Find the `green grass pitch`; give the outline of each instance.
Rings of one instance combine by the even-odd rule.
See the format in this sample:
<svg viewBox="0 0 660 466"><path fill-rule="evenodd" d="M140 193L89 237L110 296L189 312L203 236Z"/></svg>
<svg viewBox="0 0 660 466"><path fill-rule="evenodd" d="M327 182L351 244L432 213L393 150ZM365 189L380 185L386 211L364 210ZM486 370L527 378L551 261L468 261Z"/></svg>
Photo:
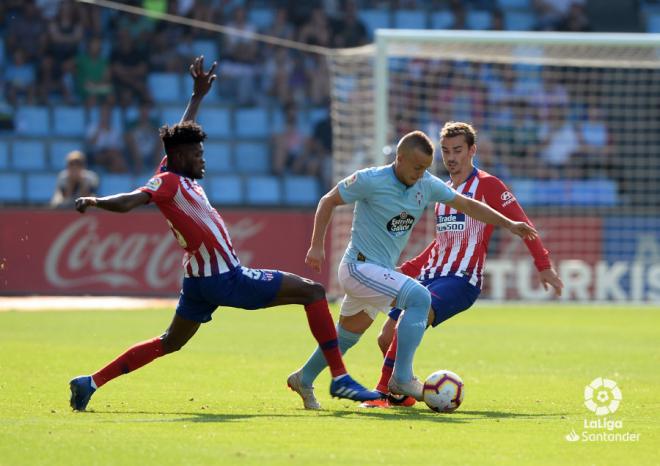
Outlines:
<svg viewBox="0 0 660 466"><path fill-rule="evenodd" d="M329 377L326 371L317 382L317 394L325 410L318 412L304 411L297 395L285 388L285 377L304 362L314 345L302 311L294 306L262 311L219 310L183 350L109 383L94 395L86 413L73 413L68 406L68 379L95 370L132 344L159 334L168 325L172 311L161 309L113 312L0 312L0 465L47 464L177 465L244 464L341 464L571 465L660 464L660 308L534 305L491 306L482 304L427 333L414 361L417 375L424 376L442 367L457 372L466 382L466 397L460 409L452 414L437 415L421 404L411 409L365 410L350 402L332 399L328 393ZM585 419L596 419L583 405L584 386L599 375L616 381L624 396L618 411L608 418L622 421L623 427L613 432L634 432L641 436L637 442L568 442L565 437L573 430L581 436ZM345 358L350 372L369 387L377 381L381 359L375 340L382 316Z"/></svg>

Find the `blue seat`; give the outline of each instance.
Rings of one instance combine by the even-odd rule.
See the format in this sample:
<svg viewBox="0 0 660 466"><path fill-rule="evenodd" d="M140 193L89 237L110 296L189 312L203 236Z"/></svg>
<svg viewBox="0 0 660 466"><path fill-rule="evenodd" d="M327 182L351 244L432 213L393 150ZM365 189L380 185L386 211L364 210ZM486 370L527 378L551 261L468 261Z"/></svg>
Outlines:
<svg viewBox="0 0 660 466"><path fill-rule="evenodd" d="M41 171L47 169L46 156L46 152L44 143L40 141L15 140L13 143L12 152L12 168L21 171Z"/></svg>
<svg viewBox="0 0 660 466"><path fill-rule="evenodd" d="M172 125L178 123L183 115L184 109L180 107L166 107L162 109L161 122L164 124Z"/></svg>
<svg viewBox="0 0 660 466"><path fill-rule="evenodd" d="M204 57L205 68L211 65L213 62L218 60L219 58L216 42L212 40L195 40L192 45L192 48L194 56L198 56L203 55Z"/></svg>
<svg viewBox="0 0 660 466"><path fill-rule="evenodd" d="M500 9L505 10L530 10L532 6L531 5L531 0L497 0L497 3Z"/></svg>
<svg viewBox="0 0 660 466"><path fill-rule="evenodd" d="M248 13L248 23L249 23L255 26L260 30L266 28L272 24L275 16L273 9L263 8L251 8Z"/></svg>
<svg viewBox="0 0 660 466"><path fill-rule="evenodd" d="M56 170L63 170L66 166L66 158L69 153L75 150L83 150L84 146L84 142L80 140L54 140L50 146L50 168Z"/></svg>
<svg viewBox="0 0 660 466"><path fill-rule="evenodd" d="M208 196L212 204L233 205L244 204L243 193L243 183L241 177L237 175L217 175L211 177L209 180L209 188Z"/></svg>
<svg viewBox="0 0 660 466"><path fill-rule="evenodd" d="M646 31L650 33L660 33L660 13L653 13L648 16L646 26Z"/></svg>
<svg viewBox="0 0 660 466"><path fill-rule="evenodd" d="M0 140L0 170L4 170L8 169L9 165L9 146L8 142L4 140Z"/></svg>
<svg viewBox="0 0 660 466"><path fill-rule="evenodd" d="M30 174L27 175L26 186L26 199L29 203L36 204L42 204L49 203L53 195L57 180L57 173L51 172L52 173Z"/></svg>
<svg viewBox="0 0 660 466"><path fill-rule="evenodd" d="M30 106L24 106L17 109L15 117L15 124L16 126L15 133L19 135L32 136L46 136L50 134L50 121L48 108L44 107Z"/></svg>
<svg viewBox="0 0 660 466"><path fill-rule="evenodd" d="M283 184L284 198L284 202L289 205L316 205L319 200L319 182L316 177L308 176L285 176Z"/></svg>
<svg viewBox="0 0 660 466"><path fill-rule="evenodd" d="M267 143L245 142L240 142L235 145L234 152L234 158L237 171L243 174L264 174L270 172L270 155Z"/></svg>
<svg viewBox="0 0 660 466"><path fill-rule="evenodd" d="M200 110L198 117L198 122L202 125L204 130L208 135L210 137L216 137L223 138L230 137L232 133L230 114L229 110L222 108L205 108ZM179 111L182 115L182 110Z"/></svg>
<svg viewBox="0 0 660 466"><path fill-rule="evenodd" d="M148 75L147 82L150 93L155 102L162 103L174 103L183 100L181 86L181 81L179 73L171 73L155 72Z"/></svg>
<svg viewBox="0 0 660 466"><path fill-rule="evenodd" d="M230 147L228 143L208 142L204 142L204 156L206 163L206 173L224 173L231 172L233 168L232 164Z"/></svg>
<svg viewBox="0 0 660 466"><path fill-rule="evenodd" d="M106 196L121 193L131 192L137 188L135 181L131 175L123 174L105 174L100 177L99 196Z"/></svg>
<svg viewBox="0 0 660 466"><path fill-rule="evenodd" d="M431 14L431 29L447 29L451 27L454 21L454 15L449 11L439 11Z"/></svg>
<svg viewBox="0 0 660 466"><path fill-rule="evenodd" d="M0 203L17 203L23 201L23 184L22 175L18 173L0 173Z"/></svg>
<svg viewBox="0 0 660 466"><path fill-rule="evenodd" d="M506 11L505 16L504 22L507 30L532 30L536 22L535 17L532 13L513 11Z"/></svg>
<svg viewBox="0 0 660 466"><path fill-rule="evenodd" d="M236 137L242 137L246 138L253 137L266 137L270 135L270 128L268 119L268 115L265 109L258 107L253 108L243 108L236 110L234 114L235 118Z"/></svg>
<svg viewBox="0 0 660 466"><path fill-rule="evenodd" d="M389 28L391 24L390 23L390 12L387 10L364 10L358 12L358 16L360 20L364 23L371 37L373 38L376 29L383 28Z"/></svg>
<svg viewBox="0 0 660 466"><path fill-rule="evenodd" d="M53 109L53 133L58 136L80 137L84 136L86 130L85 117L85 112L83 107L74 107L58 106Z"/></svg>
<svg viewBox="0 0 660 466"><path fill-rule="evenodd" d="M261 176L255 176L247 178L246 195L246 199L249 204L256 205L276 205L281 203L281 196L279 179L274 176L269 176L263 175Z"/></svg>
<svg viewBox="0 0 660 466"><path fill-rule="evenodd" d="M394 27L398 29L427 29L427 15L424 11L416 10L399 10L394 13Z"/></svg>
<svg viewBox="0 0 660 466"><path fill-rule="evenodd" d="M114 107L111 112L111 123L114 128L124 129L124 121L122 112L120 107ZM100 111L99 107L94 107L89 110L87 118L88 125L97 123L99 119Z"/></svg>
<svg viewBox="0 0 660 466"><path fill-rule="evenodd" d="M467 28L473 30L485 30L490 29L491 25L492 19L491 13L489 11L481 10L468 11L466 20Z"/></svg>
<svg viewBox="0 0 660 466"><path fill-rule="evenodd" d="M603 179L591 179L572 183L570 192L571 196L571 205L590 206L614 206L618 204L617 184L613 180Z"/></svg>

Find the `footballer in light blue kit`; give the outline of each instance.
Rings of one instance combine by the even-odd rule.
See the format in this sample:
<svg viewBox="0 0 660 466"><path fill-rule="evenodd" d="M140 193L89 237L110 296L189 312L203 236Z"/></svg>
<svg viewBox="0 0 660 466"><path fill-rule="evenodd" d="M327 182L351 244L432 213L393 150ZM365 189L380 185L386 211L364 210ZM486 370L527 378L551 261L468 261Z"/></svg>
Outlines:
<svg viewBox="0 0 660 466"><path fill-rule="evenodd" d="M351 239L338 270L338 278L345 294L341 307L338 331L340 349L343 353L355 344L380 312L387 311L392 303L405 310L398 323L397 359L389 385L390 393L411 396L421 401L423 384L413 375L412 363L415 351L423 336L431 303L430 293L422 284L396 270L396 263L410 236L411 231L429 204L440 202L484 222L503 226L524 238L536 236L536 231L524 222L513 222L486 205L458 193L427 171L433 161L434 147L430 139L422 131L414 131L404 136L398 143L395 162L389 165L361 170L343 180L321 199L317 208L311 244L305 262L319 272L324 258L324 237L334 209L341 204L355 203ZM302 397L306 409L320 409L313 391L313 382L326 365L321 348L317 348L303 367L289 376L288 385Z"/></svg>

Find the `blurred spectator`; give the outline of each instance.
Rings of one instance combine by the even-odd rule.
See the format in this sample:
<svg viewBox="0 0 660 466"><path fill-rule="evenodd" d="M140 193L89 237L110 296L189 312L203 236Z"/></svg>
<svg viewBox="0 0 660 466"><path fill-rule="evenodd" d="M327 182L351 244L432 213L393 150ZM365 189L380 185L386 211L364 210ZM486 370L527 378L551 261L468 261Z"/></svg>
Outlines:
<svg viewBox="0 0 660 466"><path fill-rule="evenodd" d="M538 155L542 164L538 173L539 177L556 178L565 177L568 175L576 175L575 171L571 170L565 170L569 165L574 166L575 162L573 158L579 148L578 136L574 125L568 117L568 108L562 105L553 105L550 109L549 118L540 125L539 136L541 147Z"/></svg>
<svg viewBox="0 0 660 466"><path fill-rule="evenodd" d="M267 95L271 96L283 104L289 103L293 99L292 90L290 83L291 75L294 67L294 63L291 57L291 51L283 47L276 47L274 52L266 56L266 60L263 66L261 83L263 92Z"/></svg>
<svg viewBox="0 0 660 466"><path fill-rule="evenodd" d="M333 146L332 123L329 113L326 116L315 124L312 135L306 146L305 161L305 170L306 174L319 177L325 190L329 190L332 186L332 150Z"/></svg>
<svg viewBox="0 0 660 466"><path fill-rule="evenodd" d="M533 7L537 20L535 29L548 31L555 30L569 15L571 9L573 4L584 5L586 0L533 0Z"/></svg>
<svg viewBox="0 0 660 466"><path fill-rule="evenodd" d="M612 167L611 156L611 138L609 130L602 111L599 107L592 105L587 108L586 120L578 124L577 133L579 145L577 160L578 167L582 177L588 178L603 177L608 177L612 175L610 172Z"/></svg>
<svg viewBox="0 0 660 466"><path fill-rule="evenodd" d="M308 90L307 94L308 102L315 106L326 106L330 104L330 72L327 65L326 57L316 54L308 54L306 63Z"/></svg>
<svg viewBox="0 0 660 466"><path fill-rule="evenodd" d="M297 121L297 111L296 107L292 105L288 105L285 109L285 127L283 131L273 136L272 170L275 175L281 175L285 173L301 173L303 162L302 160L305 147L305 135L300 131Z"/></svg>
<svg viewBox="0 0 660 466"><path fill-rule="evenodd" d="M498 31L502 31L506 29L504 13L502 9L497 8L492 11L491 20L491 25L490 30Z"/></svg>
<svg viewBox="0 0 660 466"><path fill-rule="evenodd" d="M5 71L5 89L7 101L14 106L19 102L33 103L35 96L35 87L36 77L35 66L31 63L26 62L26 58L23 49L17 48L13 54L11 62L7 64Z"/></svg>
<svg viewBox="0 0 660 466"><path fill-rule="evenodd" d="M313 10L309 19L300 29L298 39L299 41L307 44L325 47L330 47L332 44L332 33L329 19L322 8L318 7Z"/></svg>
<svg viewBox="0 0 660 466"><path fill-rule="evenodd" d="M133 173L140 174L146 171L152 171L158 164L162 157L163 149L158 131L159 123L151 116L152 106L146 103L140 106L139 113L137 120L130 122L127 127L126 138L126 142Z"/></svg>
<svg viewBox="0 0 660 466"><path fill-rule="evenodd" d="M336 25L334 33L334 46L339 48L350 47L355 47L363 45L368 42L368 32L363 22L357 17L357 6L354 0L347 0L344 9L343 15Z"/></svg>
<svg viewBox="0 0 660 466"><path fill-rule="evenodd" d="M97 122L93 122L89 127L87 132L86 139L88 150L94 162L94 165L112 173L123 173L127 172L127 165L123 153L123 137L121 129L113 126L112 121L112 107L106 103L100 109Z"/></svg>
<svg viewBox="0 0 660 466"><path fill-rule="evenodd" d="M284 39L293 40L295 36L295 31L293 27L289 22L289 18L287 9L281 7L276 10L273 21L270 26L264 29L263 33L267 35Z"/></svg>
<svg viewBox="0 0 660 466"><path fill-rule="evenodd" d="M112 94L111 72L108 60L101 56L101 40L98 38L93 38L88 43L87 50L79 55L76 59L76 87L78 95L86 105L93 106L106 101Z"/></svg>
<svg viewBox="0 0 660 466"><path fill-rule="evenodd" d="M77 197L95 195L98 188L99 182L98 176L92 171L85 168L85 155L79 151L73 151L68 154L66 158L66 168L60 172L57 178L56 187L51 202L51 206L57 208L65 208L73 206L74 202Z"/></svg>
<svg viewBox="0 0 660 466"><path fill-rule="evenodd" d="M39 59L43 56L47 42L47 37L45 33L48 26L42 17L39 9L32 0L28 0L23 3L21 12L8 22L4 37L5 37L5 49L10 53L20 48L23 50L26 61L31 61Z"/></svg>
<svg viewBox="0 0 660 466"><path fill-rule="evenodd" d="M180 72L185 68L182 63L178 52L176 48L171 46L168 37L168 32L164 30L154 33L150 40L150 45L149 49L148 62L149 70L157 72Z"/></svg>
<svg viewBox="0 0 660 466"><path fill-rule="evenodd" d="M131 35L127 30L121 29L117 35L117 45L113 50L110 57L111 67L114 87L119 96L119 103L123 106L130 106L135 100L141 102L148 99L149 95L146 84L147 70L147 57L142 46L133 42Z"/></svg>
<svg viewBox="0 0 660 466"><path fill-rule="evenodd" d="M574 1L571 5L566 15L558 22L557 27L558 31L575 32L587 32L591 31L591 26L583 5Z"/></svg>
<svg viewBox="0 0 660 466"><path fill-rule="evenodd" d="M220 83L220 92L225 95L233 96L238 103L244 105L254 103L254 97L257 56L257 44L250 36L256 32L256 27L248 22L245 8L241 6L235 9L232 21L227 25L242 32L248 36L240 36L231 34L225 35L223 59L220 63L220 72L222 76Z"/></svg>
<svg viewBox="0 0 660 466"><path fill-rule="evenodd" d="M43 101L48 101L48 97L52 94L61 95L67 101L72 101L73 85L73 76L75 61L79 46L82 41L84 31L77 13L77 6L68 0L61 3L55 19L48 24L47 44L48 54L43 58L40 80L41 92Z"/></svg>

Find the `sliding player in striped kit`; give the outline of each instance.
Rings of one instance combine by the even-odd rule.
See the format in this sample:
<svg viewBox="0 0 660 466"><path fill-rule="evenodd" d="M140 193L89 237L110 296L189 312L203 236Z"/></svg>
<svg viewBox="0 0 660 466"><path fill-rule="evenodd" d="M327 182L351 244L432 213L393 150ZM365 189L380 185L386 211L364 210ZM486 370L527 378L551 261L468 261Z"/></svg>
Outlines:
<svg viewBox="0 0 660 466"><path fill-rule="evenodd" d="M434 327L471 306L480 294L487 249L494 227L469 217L452 206L438 202L435 207L436 227L436 236L432 243L417 257L403 264L400 268L402 273L415 278L430 291L432 304L426 325ZM441 147L443 162L450 175L449 185L463 195L485 203L510 219L530 223L522 208L503 182L496 177L474 166L473 159L477 149L476 132L471 125L461 122L448 122L441 130ZM401 310L395 307L390 312L378 338L379 347L386 354L377 391L388 394L388 385L396 359L397 336L395 329ZM552 266L548 251L543 247L540 237L525 240L539 274L540 281L545 288L552 287L557 295L561 294L563 285ZM387 407L393 405L411 406L415 402L409 397L404 398L391 396L363 403L364 407Z"/></svg>
<svg viewBox="0 0 660 466"><path fill-rule="evenodd" d="M350 242L338 270L338 276L345 293L341 307L338 331L340 349L344 352L354 345L380 312L384 312L393 303L406 310L399 326L398 360L388 387L391 392L421 398L423 385L413 374L413 358L416 349L422 339L431 302L430 292L418 282L395 270L395 265L410 236L412 229L428 205L437 202L442 202L483 221L505 227L518 236L530 238L536 237L536 231L526 223L511 221L485 204L460 194L427 171L433 162L434 147L427 135L420 131L414 131L402 137L397 146L394 164L360 170L342 181L322 198L317 208L311 244L306 257L306 263L318 272L324 259L324 237L334 209L341 204L355 203ZM303 367L289 376L288 385L300 395L306 409L316 409L320 407L314 395L312 383L326 365L319 347Z"/></svg>
<svg viewBox="0 0 660 466"><path fill-rule="evenodd" d="M174 317L168 329L161 336L136 344L94 374L76 377L70 381L70 405L74 410L84 411L93 393L108 381L139 368L159 357L180 350L197 331L202 323L209 322L216 307L223 306L247 309L257 309L289 304L303 304L311 332L323 350L323 354L331 368L333 379L329 389L333 396L359 401L373 400L380 395L367 389L348 376L338 345L337 335L322 285L290 273L274 270L253 269L241 266L227 229L219 213L212 207L197 180L203 178L205 165L203 142L206 136L200 125L194 122L200 103L216 78L213 73L215 62L208 72L203 72L203 57L198 57L190 68L194 83L194 91L181 122L170 127L164 126L160 132L167 156L158 173L144 186L132 192L99 198L86 196L75 200L76 209L83 214L89 206L115 212L126 212L150 202L156 203L181 247L185 250L183 265L185 271L181 293Z"/></svg>

